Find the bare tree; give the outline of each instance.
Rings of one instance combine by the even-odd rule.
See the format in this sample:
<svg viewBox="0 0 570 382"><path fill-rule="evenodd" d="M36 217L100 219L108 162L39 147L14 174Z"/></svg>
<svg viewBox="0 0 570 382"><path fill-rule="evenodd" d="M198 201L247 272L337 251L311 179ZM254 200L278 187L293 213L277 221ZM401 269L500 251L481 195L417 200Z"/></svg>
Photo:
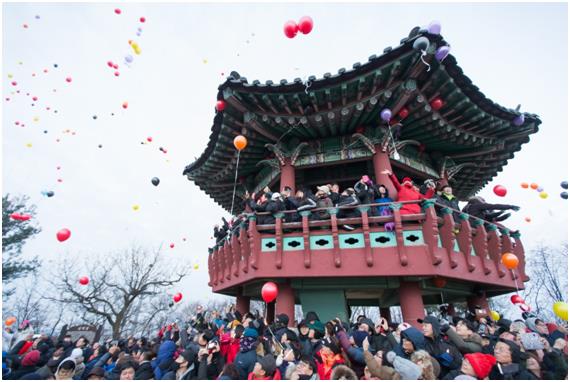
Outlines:
<svg viewBox="0 0 570 382"><path fill-rule="evenodd" d="M526 285L524 293L524 298L533 308L537 315L547 319L554 319L555 317L552 311L553 304L558 301L567 301L568 281L568 250L567 243L564 243L558 248L541 244L534 250L530 254L527 258L526 267L530 280Z"/></svg>
<svg viewBox="0 0 570 382"><path fill-rule="evenodd" d="M53 288L54 294L45 297L52 301L67 304L85 321L103 320L111 326L113 339L118 339L127 326L136 323L143 307L146 311L149 303L152 299L165 294L167 288L172 286L182 280L189 270L187 266L175 266L171 263L165 264L159 250L149 251L136 246L123 252L84 260L85 273L80 273L78 263L65 258L56 268L54 272L47 281ZM78 283L78 279L83 274L88 276L90 280L89 284L85 286Z"/></svg>
<svg viewBox="0 0 570 382"><path fill-rule="evenodd" d="M18 323L28 319L33 327L39 329L43 328L47 322L47 307L44 300L38 290L38 280L36 274L24 281L21 281L19 286L15 292L11 297L3 306L3 315L16 317Z"/></svg>

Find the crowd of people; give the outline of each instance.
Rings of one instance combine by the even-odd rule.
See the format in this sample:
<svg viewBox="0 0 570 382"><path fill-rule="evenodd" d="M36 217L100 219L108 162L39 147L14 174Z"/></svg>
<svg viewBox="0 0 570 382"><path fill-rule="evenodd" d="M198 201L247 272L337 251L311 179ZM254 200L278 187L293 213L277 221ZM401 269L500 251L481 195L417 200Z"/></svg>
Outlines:
<svg viewBox="0 0 570 382"><path fill-rule="evenodd" d="M184 323L172 323L161 328L153 338L132 337L91 343L83 336L74 341L69 335L55 340L46 335L34 333L25 321L16 333L10 334L5 329L3 345L3 380L55 379L124 380L163 379L168 380L293 380L386 379L390 380L479 379L503 380L510 379L567 379L567 326L548 323L529 314L512 322L504 318L495 322L481 310L451 316L444 309L438 317L429 315L414 322L392 323L382 316L375 321L361 315L352 322L344 322L339 318L323 322L315 312L309 312L298 322L284 314L278 314L273 322L250 312L240 313L230 304L223 312L204 312L201 307Z"/></svg>
<svg viewBox="0 0 570 382"><path fill-rule="evenodd" d="M392 214L388 203L419 201L434 199L436 203L436 212L441 216L444 207L450 208L457 223L461 212L471 215L471 220L480 219L490 223L499 223L507 219L510 215L506 210L519 211L519 206L487 203L481 196L471 197L461 210L458 199L454 196L452 187L444 180L435 181L431 179L425 180L422 185L418 185L409 177L404 177L401 181L388 169L382 172L387 175L396 191L394 195L390 194L388 187L374 182L368 175L363 175L353 187L348 187L341 192L338 183L317 186L315 192L308 187L301 187L294 193L290 187L285 186L281 192L273 192L266 186L261 193L244 193L244 213L228 223L224 218L222 226L216 225L214 231L215 243L220 243L231 233L237 234L235 229L242 220L247 223L246 214L257 213L257 225L275 225L275 213L287 211L284 216L284 222L301 222L303 211L308 211L310 220L326 220L331 218L327 208L338 207L337 218L356 218L362 216L356 206L363 205L373 205L368 214L372 216L388 216ZM419 203L404 203L400 210L400 214L421 214L421 208ZM343 224L340 228L351 231L355 229L355 225ZM394 225L389 223L384 226L389 230Z"/></svg>

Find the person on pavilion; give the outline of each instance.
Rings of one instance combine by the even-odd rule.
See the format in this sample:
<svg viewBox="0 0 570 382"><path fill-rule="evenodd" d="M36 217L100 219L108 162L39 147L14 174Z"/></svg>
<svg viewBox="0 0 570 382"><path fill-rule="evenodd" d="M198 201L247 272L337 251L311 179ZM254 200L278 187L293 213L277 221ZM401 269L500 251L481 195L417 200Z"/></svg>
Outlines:
<svg viewBox="0 0 570 382"><path fill-rule="evenodd" d="M430 183L425 194L420 193L419 190L414 188L412 179L408 177L404 177L401 184L394 174L390 170L386 169L381 174L387 174L392 182L398 193L397 202L402 202L427 199L432 198L435 192L435 184ZM400 214L417 214L421 213L420 205L416 203L410 204L403 204L400 210Z"/></svg>

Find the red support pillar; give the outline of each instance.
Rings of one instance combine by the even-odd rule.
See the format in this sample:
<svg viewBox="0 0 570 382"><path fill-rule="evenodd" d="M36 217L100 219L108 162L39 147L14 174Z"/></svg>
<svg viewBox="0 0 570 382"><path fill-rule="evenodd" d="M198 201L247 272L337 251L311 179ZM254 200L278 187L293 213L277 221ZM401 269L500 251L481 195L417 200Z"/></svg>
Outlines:
<svg viewBox="0 0 570 382"><path fill-rule="evenodd" d="M280 183L280 188L279 192L283 190L286 185L291 188L293 194L295 191L295 170L289 159L285 159L285 164L281 166Z"/></svg>
<svg viewBox="0 0 570 382"><path fill-rule="evenodd" d="M382 152L380 147L378 144L375 148L377 152L373 156L373 161L375 180L376 184L381 184L385 185L388 190L391 196L394 200L397 193L388 175L380 173L388 168L392 173L392 169L389 156L387 152Z"/></svg>
<svg viewBox="0 0 570 382"><path fill-rule="evenodd" d="M288 284L278 284L279 291L278 295L276 299L275 310L277 315L285 313L289 318L289 326L292 327L295 319L295 296L293 288Z"/></svg>
<svg viewBox="0 0 570 382"><path fill-rule="evenodd" d="M421 324L417 323L417 318L425 318L424 306L421 293L421 290L418 282L405 282L400 282L399 296L403 319L406 322L417 328L421 328Z"/></svg>
<svg viewBox="0 0 570 382"><path fill-rule="evenodd" d="M236 298L236 310L242 314L243 315L250 311L250 300L251 298L242 294L238 294Z"/></svg>

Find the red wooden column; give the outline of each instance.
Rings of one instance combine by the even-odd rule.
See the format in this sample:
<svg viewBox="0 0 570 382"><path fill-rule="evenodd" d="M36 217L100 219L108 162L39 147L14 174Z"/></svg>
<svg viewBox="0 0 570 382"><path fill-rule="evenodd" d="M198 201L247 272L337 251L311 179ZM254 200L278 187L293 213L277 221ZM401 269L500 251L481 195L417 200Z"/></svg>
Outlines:
<svg viewBox="0 0 570 382"><path fill-rule="evenodd" d="M291 187L293 194L295 191L295 171L294 167L291 163L289 158L285 158L285 164L281 165L280 168L281 172L280 177L280 191L282 191L285 186Z"/></svg>
<svg viewBox="0 0 570 382"><path fill-rule="evenodd" d="M240 291L240 294L237 295L236 300L236 310L239 312L243 315L245 315L250 309L250 297L246 296L243 295L243 291Z"/></svg>
<svg viewBox="0 0 570 382"><path fill-rule="evenodd" d="M278 295L276 299L275 310L275 314L279 315L285 313L289 318L289 326L293 326L293 323L295 319L295 296L293 288L288 284L278 284L279 291Z"/></svg>
<svg viewBox="0 0 570 382"><path fill-rule="evenodd" d="M423 301L421 293L421 289L418 282L414 282L400 281L399 295L400 303L404 322L406 322L417 328L421 329L421 325L417 321L418 318L424 318L425 314Z"/></svg>
<svg viewBox="0 0 570 382"><path fill-rule="evenodd" d="M373 155L373 163L375 176L374 180L376 184L384 184L388 190L393 199L397 194L396 190L391 181L388 175L380 173L384 170L390 170L392 173L392 169L389 156L387 152L382 152L380 145L375 146L376 151Z"/></svg>

